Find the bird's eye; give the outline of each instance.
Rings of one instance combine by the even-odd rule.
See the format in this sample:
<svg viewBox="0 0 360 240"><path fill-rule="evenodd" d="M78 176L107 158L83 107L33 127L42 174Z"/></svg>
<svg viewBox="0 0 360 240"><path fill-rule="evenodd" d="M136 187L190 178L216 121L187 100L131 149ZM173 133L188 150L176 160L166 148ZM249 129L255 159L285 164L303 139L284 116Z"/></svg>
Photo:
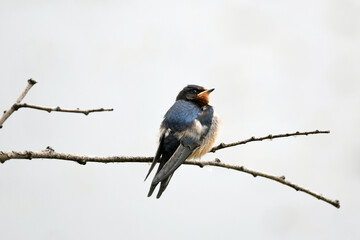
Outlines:
<svg viewBox="0 0 360 240"><path fill-rule="evenodd" d="M195 89L193 89L194 94L195 93L197 93L199 92Z"/></svg>

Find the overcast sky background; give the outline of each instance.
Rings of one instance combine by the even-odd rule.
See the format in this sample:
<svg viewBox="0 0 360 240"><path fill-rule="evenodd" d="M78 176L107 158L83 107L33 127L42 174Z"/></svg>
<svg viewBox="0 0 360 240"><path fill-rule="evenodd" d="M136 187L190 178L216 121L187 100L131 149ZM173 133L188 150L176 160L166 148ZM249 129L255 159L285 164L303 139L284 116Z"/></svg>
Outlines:
<svg viewBox="0 0 360 240"><path fill-rule="evenodd" d="M0 131L0 151L42 150L49 146L60 152L101 156L153 156L157 147L158 128L164 114L173 103L178 92L187 84L197 84L216 89L211 95L211 103L224 121L218 142L231 142L255 136L301 131L330 130L332 134L295 137L248 144L208 154L202 158L209 161L217 157L222 161L277 175L284 175L293 182L341 202L339 209L281 184L230 170L208 167L202 169L192 166L180 167L160 200L146 197L150 183L143 181L150 164L103 164L91 163L84 166L71 162L52 160L11 160L0 166L0 239L280 239L360 239L360 158L359 138L360 124L360 4L360 0L274 1L90 1L0 0L0 111L8 109L24 89L30 76L38 81L23 102L44 106L87 109L113 106L114 112L95 113L88 116L78 114L52 113L22 109L11 116Z"/></svg>

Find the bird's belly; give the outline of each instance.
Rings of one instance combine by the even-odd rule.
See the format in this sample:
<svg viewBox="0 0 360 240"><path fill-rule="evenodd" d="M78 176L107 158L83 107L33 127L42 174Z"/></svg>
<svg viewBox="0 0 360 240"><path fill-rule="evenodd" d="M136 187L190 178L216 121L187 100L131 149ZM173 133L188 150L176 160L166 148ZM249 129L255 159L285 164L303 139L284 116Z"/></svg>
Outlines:
<svg viewBox="0 0 360 240"><path fill-rule="evenodd" d="M220 122L220 119L214 112L214 116L212 121L211 126L208 133L204 139L202 141L199 147L194 150L194 152L190 155L188 159L195 158L200 158L211 150L214 144L217 139Z"/></svg>

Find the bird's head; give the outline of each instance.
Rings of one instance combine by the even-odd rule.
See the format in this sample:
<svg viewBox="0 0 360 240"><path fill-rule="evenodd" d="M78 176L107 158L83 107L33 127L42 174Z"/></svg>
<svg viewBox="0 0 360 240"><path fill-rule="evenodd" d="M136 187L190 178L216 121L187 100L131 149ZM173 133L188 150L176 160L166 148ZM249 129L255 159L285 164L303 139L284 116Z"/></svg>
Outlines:
<svg viewBox="0 0 360 240"><path fill-rule="evenodd" d="M188 85L181 91L180 92L177 97L176 100L180 100L191 101L197 103L201 105L205 105L209 104L209 97L210 93L215 89L206 89L203 87L196 85Z"/></svg>

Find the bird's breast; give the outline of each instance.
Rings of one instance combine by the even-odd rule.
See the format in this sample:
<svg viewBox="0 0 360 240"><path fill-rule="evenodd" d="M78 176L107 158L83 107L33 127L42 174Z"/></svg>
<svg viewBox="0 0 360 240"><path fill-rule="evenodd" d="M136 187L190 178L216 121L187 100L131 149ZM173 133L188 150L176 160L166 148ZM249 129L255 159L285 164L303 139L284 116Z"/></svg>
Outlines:
<svg viewBox="0 0 360 240"><path fill-rule="evenodd" d="M200 143L200 146L194 150L194 151L189 157L189 159L194 158L199 158L209 152L217 140L219 128L221 123L221 119L214 111L213 116L211 122L209 131L207 133L203 138Z"/></svg>

